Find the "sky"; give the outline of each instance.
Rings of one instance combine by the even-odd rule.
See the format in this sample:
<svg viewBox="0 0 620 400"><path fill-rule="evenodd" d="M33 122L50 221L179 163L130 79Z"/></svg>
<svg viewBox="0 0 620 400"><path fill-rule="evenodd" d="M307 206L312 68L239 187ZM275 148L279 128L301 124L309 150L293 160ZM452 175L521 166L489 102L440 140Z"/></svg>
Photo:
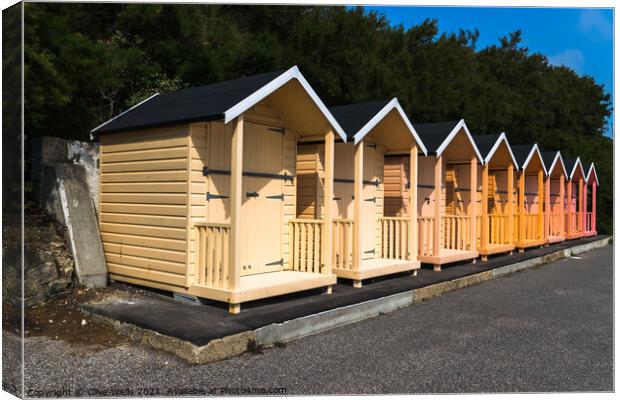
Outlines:
<svg viewBox="0 0 620 400"><path fill-rule="evenodd" d="M550 62L555 65L563 65L571 68L579 74L592 76L597 83L604 85L606 92L611 94L613 98L613 9L541 8L501 8L479 7L434 7L393 6L389 7L365 7L366 9L379 11L386 15L392 25L402 24L405 28L421 23L425 18L437 18L440 32L456 32L460 28L472 30L478 27L480 35L476 48L481 49L489 45L499 43L498 38L518 29L522 30L523 46L529 48L531 52L540 52L548 56ZM608 125L607 135L612 136L612 119Z"/></svg>

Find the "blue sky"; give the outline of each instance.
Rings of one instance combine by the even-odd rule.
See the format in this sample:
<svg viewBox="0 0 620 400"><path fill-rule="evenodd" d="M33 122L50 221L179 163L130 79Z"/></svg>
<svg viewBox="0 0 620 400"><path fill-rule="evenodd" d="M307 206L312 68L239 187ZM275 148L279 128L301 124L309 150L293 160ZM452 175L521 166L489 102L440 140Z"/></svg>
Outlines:
<svg viewBox="0 0 620 400"><path fill-rule="evenodd" d="M523 45L533 52L540 52L547 55L551 63L557 65L564 65L573 69L579 74L592 76L596 82L605 86L605 90L613 96L613 11L609 9L541 8L499 8L477 7L431 7L394 6L390 7L364 7L384 13L393 25L401 24L406 28L420 23L426 18L436 18L441 32L456 32L460 28L472 30L478 27L480 35L476 48L481 49L489 45L498 43L498 38L518 29L522 30ZM612 132L610 119L608 131L610 137Z"/></svg>

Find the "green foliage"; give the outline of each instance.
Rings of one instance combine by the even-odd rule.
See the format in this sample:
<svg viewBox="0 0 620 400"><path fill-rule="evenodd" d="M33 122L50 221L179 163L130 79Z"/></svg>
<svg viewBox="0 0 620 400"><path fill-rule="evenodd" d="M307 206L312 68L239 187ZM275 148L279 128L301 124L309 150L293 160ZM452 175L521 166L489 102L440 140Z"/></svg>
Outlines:
<svg viewBox="0 0 620 400"><path fill-rule="evenodd" d="M89 139L89 130L121 111L156 92L164 92L298 65L325 102L329 105L397 97L414 123L464 118L474 133L506 132L513 143L537 142L547 150L560 149L565 156L576 156L595 161L601 182L598 194L599 231L609 233L612 229L612 140L602 135L611 110L610 96L592 78L578 75L568 68L551 66L545 55L531 52L521 44L521 31L510 33L496 44L482 49L477 48L478 31L460 31L454 34L439 34L437 20L427 20L408 29L391 26L383 15L358 8L290 6L223 6L215 5L26 3L26 136L47 135Z"/></svg>

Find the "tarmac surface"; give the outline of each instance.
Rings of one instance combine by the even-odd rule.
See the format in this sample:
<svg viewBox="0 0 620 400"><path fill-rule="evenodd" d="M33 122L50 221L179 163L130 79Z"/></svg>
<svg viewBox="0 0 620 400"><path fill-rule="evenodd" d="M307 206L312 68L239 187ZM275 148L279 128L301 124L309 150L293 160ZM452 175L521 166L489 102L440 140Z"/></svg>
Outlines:
<svg viewBox="0 0 620 400"><path fill-rule="evenodd" d="M210 364L189 365L177 357L132 342L92 347L75 345L42 337L26 338L26 396L103 396L245 394L463 393L482 392L613 391L613 246L608 246L574 257L446 294L438 298L391 313L289 343L285 346ZM4 332L4 345L17 350L17 336ZM16 350L5 356L18 355Z"/></svg>
<svg viewBox="0 0 620 400"><path fill-rule="evenodd" d="M187 341L199 346L203 346L212 340L274 324L280 323L338 308L405 292L475 274L546 255L564 249L601 240L601 235L555 244L545 247L532 248L523 253L503 254L491 257L487 262L478 262L474 264L469 261L447 266L440 272L433 271L432 266L424 264L424 268L417 271L417 276L411 277L411 271L380 278L365 280L363 288L353 288L350 280L341 280L334 286L332 295L324 295L322 289L291 294L242 304L242 312L237 315L229 315L226 303L204 300L204 304L194 304L173 300L170 296L145 294L140 296L132 297L130 301L114 301L83 305L84 309L93 314L98 314L106 317ZM115 286L123 290L129 289L126 285L116 283Z"/></svg>

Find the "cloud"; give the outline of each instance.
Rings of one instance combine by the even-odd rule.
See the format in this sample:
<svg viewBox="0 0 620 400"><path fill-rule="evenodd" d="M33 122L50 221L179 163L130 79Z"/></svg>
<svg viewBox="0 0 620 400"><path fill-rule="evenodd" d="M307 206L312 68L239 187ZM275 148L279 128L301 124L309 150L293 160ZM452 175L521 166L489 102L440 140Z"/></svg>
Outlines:
<svg viewBox="0 0 620 400"><path fill-rule="evenodd" d="M607 17L609 11L609 16L611 16L611 11L606 10L589 9L581 11L578 23L578 28L582 33L593 34L605 40L611 40L613 36L613 27L611 19Z"/></svg>
<svg viewBox="0 0 620 400"><path fill-rule="evenodd" d="M584 55L581 50L575 49L568 49L554 55L549 56L549 60L550 64L557 66L564 66L569 67L576 71L577 73L581 73L583 68L585 64L585 59Z"/></svg>

